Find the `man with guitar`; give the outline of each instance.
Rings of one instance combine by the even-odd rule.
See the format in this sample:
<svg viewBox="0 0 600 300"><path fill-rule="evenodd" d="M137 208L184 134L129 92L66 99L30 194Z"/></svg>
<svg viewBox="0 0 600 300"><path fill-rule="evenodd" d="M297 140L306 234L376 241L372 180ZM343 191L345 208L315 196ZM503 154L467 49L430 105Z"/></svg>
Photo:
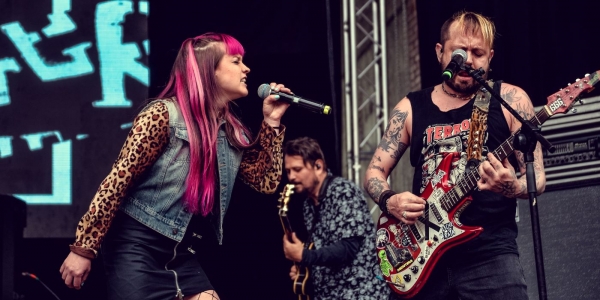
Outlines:
<svg viewBox="0 0 600 300"><path fill-rule="evenodd" d="M527 288L519 258L516 240L517 228L515 220L516 198L528 199L523 152L517 152L508 159L498 160L491 152L521 128L521 123L494 99L487 98L485 125L482 130L474 127L476 98L485 96L478 83L464 69L456 71L436 86L410 93L395 106L387 128L366 172L364 187L384 213L399 220L389 231L378 231L378 248L395 243L405 252L397 252L397 247L388 247L377 254L386 257L379 262L383 266L412 266L409 271L392 282L395 297L421 299L527 299ZM493 46L495 31L494 23L486 17L472 12L459 12L446 21L441 28L441 38L435 49L442 71L449 65L458 48L467 53L463 63L476 70L482 68L485 72L484 79L489 72L491 60L494 54ZM441 221L445 215L441 207L430 207L428 197L424 192L429 187L442 183L451 186L462 178L472 151L466 149L474 145L475 150L483 151L483 162L477 161L474 169L481 177L476 183L477 190L468 195L458 193L455 200L471 196L473 201L447 213L452 216L450 223ZM425 281L407 289L424 270L429 255L427 247L435 248L443 240L449 240L463 225L484 227L477 235L460 243L452 244L427 272ZM535 113L531 100L520 87L497 81L491 85L512 108L528 121ZM415 168L412 191L399 193L391 191L386 179L410 145L410 162ZM539 142L534 152L534 165L537 193L541 194L546 187L541 148ZM411 235L410 239L388 241L391 231L402 237ZM419 240L427 240L424 247L417 246ZM413 258L410 253L419 250L418 254ZM428 221L439 219L438 225ZM522 175L517 177L515 169Z"/></svg>
<svg viewBox="0 0 600 300"><path fill-rule="evenodd" d="M328 170L322 150L316 140L306 137L288 141L283 149L285 168L290 183L294 185L295 193L306 197L303 206L304 223L308 232L307 245L312 243L313 247L309 249L293 232L291 238L284 234L283 241L284 253L287 259L299 263L301 270L308 266L314 292L309 299L353 299L362 300L388 299L389 292L384 283L376 277L377 260L372 253L375 246L375 227L367 206L367 202L360 188L352 182L340 177L334 177ZM291 279L295 280L299 272L295 263L290 272Z"/></svg>

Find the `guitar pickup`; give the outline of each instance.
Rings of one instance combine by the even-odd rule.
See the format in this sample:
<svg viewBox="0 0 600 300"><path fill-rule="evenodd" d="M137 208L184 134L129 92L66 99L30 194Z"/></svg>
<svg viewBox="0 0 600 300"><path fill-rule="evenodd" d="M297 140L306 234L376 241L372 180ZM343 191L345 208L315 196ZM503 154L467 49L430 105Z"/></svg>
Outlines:
<svg viewBox="0 0 600 300"><path fill-rule="evenodd" d="M443 221L442 217L437 208L434 204L430 203L429 206L434 215L438 222L439 223L441 223Z"/></svg>
<svg viewBox="0 0 600 300"><path fill-rule="evenodd" d="M409 227L414 236L417 241L420 241L422 238L422 236L417 227L413 224L414 225L409 225Z"/></svg>

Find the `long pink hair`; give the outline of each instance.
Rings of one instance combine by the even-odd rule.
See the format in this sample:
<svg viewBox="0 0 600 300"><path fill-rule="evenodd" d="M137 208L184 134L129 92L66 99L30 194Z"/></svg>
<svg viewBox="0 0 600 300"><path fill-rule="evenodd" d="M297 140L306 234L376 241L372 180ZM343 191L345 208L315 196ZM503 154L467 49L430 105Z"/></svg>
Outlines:
<svg viewBox="0 0 600 300"><path fill-rule="evenodd" d="M226 121L227 138L232 145L240 149L248 148L251 137L250 132L234 114L230 112L229 106L231 102L224 97L222 92L216 81L215 71L224 54L235 55L244 55L244 50L241 44L234 38L226 34L212 33L207 33L193 38L189 38L184 41L179 51L171 72L170 78L164 90L160 93L159 98L175 97L184 118L188 132L190 155L190 167L186 182L186 190L184 195L185 203L190 212L206 216L213 208L215 193L221 189L216 188L217 163L216 142L221 117Z"/></svg>

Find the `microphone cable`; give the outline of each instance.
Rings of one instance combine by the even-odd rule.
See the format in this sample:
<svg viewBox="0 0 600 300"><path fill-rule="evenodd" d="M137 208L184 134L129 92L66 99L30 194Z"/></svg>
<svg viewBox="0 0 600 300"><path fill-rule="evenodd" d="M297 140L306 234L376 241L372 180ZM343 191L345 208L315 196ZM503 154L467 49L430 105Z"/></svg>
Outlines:
<svg viewBox="0 0 600 300"><path fill-rule="evenodd" d="M61 300L51 289L34 274L26 272L22 272L21 274L26 277L32 278L33 279L41 283L56 299Z"/></svg>

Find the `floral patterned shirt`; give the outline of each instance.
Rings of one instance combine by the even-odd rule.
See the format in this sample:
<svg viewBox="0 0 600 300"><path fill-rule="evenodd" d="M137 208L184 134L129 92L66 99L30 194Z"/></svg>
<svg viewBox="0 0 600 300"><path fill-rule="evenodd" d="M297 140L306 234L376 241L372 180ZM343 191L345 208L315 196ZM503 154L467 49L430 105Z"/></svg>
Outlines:
<svg viewBox="0 0 600 300"><path fill-rule="evenodd" d="M358 237L364 237L355 258L349 263L339 266L325 266L317 265L309 266L314 290L313 299L349 299L358 300L387 299L389 290L384 282L376 278L374 270L378 267L375 249L375 225L369 212L366 200L361 190L353 183L341 177L332 179L317 207L312 200L305 201L303 209L304 221L310 237L310 242L314 242L314 249L326 247L345 238Z"/></svg>

